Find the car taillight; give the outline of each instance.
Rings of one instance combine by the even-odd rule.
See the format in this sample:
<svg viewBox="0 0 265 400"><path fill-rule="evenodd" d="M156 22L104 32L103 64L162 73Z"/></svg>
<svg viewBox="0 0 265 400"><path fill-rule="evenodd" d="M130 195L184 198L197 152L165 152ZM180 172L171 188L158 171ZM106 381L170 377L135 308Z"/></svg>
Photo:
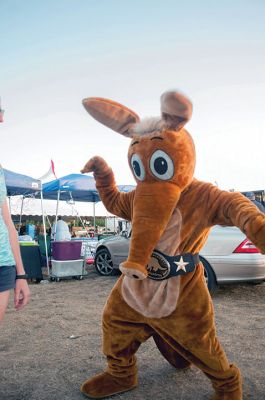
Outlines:
<svg viewBox="0 0 265 400"><path fill-rule="evenodd" d="M233 253L260 253L259 249L255 247L255 246L250 240L246 238L234 251Z"/></svg>

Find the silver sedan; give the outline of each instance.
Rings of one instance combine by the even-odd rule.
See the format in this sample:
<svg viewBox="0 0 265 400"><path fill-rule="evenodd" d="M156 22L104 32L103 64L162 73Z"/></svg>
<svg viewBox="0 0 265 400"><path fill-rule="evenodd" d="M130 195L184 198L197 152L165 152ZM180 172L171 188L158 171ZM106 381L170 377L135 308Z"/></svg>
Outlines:
<svg viewBox="0 0 265 400"><path fill-rule="evenodd" d="M219 283L250 282L258 282L265 279L265 255L262 255L259 251L246 237L237 227L227 227L215 226L211 231L206 243L200 253L200 258L203 264L205 271L205 275L210 292L214 291ZM102 275L110 275L117 272L120 263L127 259L130 242L130 232L125 231L119 235L104 239L99 241L96 250L94 265L98 273Z"/></svg>

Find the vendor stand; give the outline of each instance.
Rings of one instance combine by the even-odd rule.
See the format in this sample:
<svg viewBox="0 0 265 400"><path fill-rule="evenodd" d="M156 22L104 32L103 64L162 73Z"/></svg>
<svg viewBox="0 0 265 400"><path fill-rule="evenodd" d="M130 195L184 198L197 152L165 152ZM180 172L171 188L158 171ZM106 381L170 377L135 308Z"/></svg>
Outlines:
<svg viewBox="0 0 265 400"><path fill-rule="evenodd" d="M40 180L31 177L5 169L4 170L5 181L7 190L7 195L9 198L10 213L12 214L10 197L15 196L21 196L21 208L19 224L19 229L21 226L21 221L23 210L24 199L29 196L34 196L37 194L41 200L42 216L45 238L45 249L47 266L48 268L48 258L46 238L46 228L43 207L42 185ZM33 241L29 241L21 239L19 242L20 244L21 255L25 270L29 277L29 279L35 279L39 281L43 279L41 267L42 267L42 261L39 247L37 243Z"/></svg>

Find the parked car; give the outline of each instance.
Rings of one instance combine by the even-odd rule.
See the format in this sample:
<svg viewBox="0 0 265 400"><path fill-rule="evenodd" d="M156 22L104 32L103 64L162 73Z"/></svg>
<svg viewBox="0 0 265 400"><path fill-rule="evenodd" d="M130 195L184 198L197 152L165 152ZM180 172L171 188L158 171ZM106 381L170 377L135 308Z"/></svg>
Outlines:
<svg viewBox="0 0 265 400"><path fill-rule="evenodd" d="M206 243L200 253L200 258L205 270L205 276L210 293L216 289L218 284L225 283L246 282L257 282L265 279L265 255L262 255L259 251L246 237L237 227L227 227L215 226L211 231ZM110 275L115 273L118 269L120 263L126 259L128 254L130 241L130 231L123 231L120 235L100 240L97 245L94 264L97 272L102 275Z"/></svg>

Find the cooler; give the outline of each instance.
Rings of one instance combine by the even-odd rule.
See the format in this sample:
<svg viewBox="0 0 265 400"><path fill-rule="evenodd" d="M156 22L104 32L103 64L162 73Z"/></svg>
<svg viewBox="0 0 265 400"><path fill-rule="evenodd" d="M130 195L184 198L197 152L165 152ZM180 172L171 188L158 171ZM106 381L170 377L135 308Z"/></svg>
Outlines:
<svg viewBox="0 0 265 400"><path fill-rule="evenodd" d="M50 244L52 244L52 258L55 260L61 261L74 260L79 260L81 257L81 252L82 242L74 241L54 241Z"/></svg>

